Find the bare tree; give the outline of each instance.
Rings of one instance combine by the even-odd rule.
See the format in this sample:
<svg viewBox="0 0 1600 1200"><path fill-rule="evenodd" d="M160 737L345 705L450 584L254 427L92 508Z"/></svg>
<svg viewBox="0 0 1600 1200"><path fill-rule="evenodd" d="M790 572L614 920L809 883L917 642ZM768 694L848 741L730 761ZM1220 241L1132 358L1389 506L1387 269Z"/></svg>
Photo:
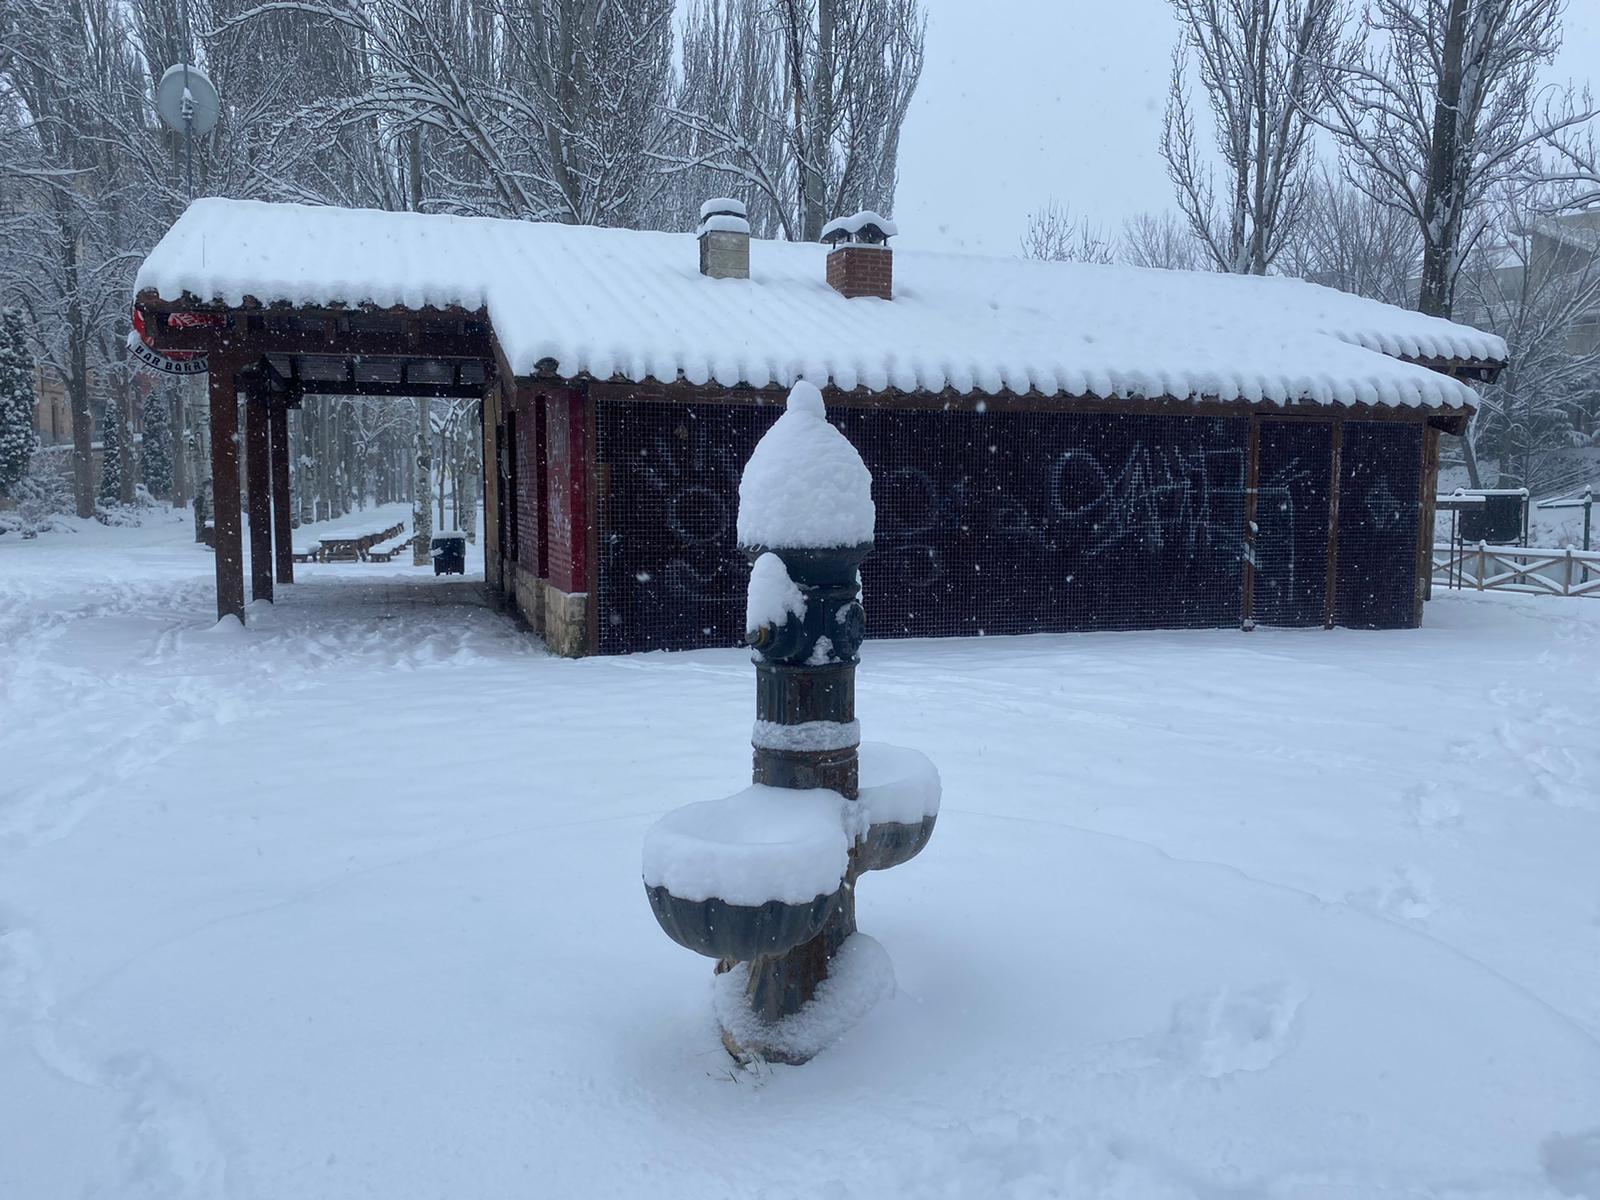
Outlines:
<svg viewBox="0 0 1600 1200"><path fill-rule="evenodd" d="M1083 261L1097 263L1113 263L1117 257L1115 239L1104 230L1074 216L1068 205L1052 199L1039 209L1029 215L1027 229L1021 240L1022 254L1027 258L1051 261Z"/></svg>
<svg viewBox="0 0 1600 1200"><path fill-rule="evenodd" d="M211 38L243 34L274 18L297 14L341 30L361 48L353 86L292 113L301 146L314 145L333 131L368 130L393 148L417 125L431 131L438 149L425 168L438 177L429 192L433 209L590 224L634 225L657 181L653 155L664 130L672 47L672 1L530 0L500 5L478 0L264 0L216 22ZM390 193L388 207L404 206L402 152L391 152L373 188Z"/></svg>
<svg viewBox="0 0 1600 1200"><path fill-rule="evenodd" d="M140 113L125 106L142 74L122 34L120 6L110 0L42 0L35 4L0 7L0 45L7 47L0 82L0 107L11 112L1 172L21 193L27 237L6 239L6 294L23 309L42 366L65 384L71 407L75 504L79 517L94 515L91 384L108 361L125 320L127 289L138 254L128 249L128 218L136 209L114 149L116 127L140 121Z"/></svg>
<svg viewBox="0 0 1600 1200"><path fill-rule="evenodd" d="M1559 50L1565 0L1370 0L1363 17L1360 55L1333 65L1322 122L1338 137L1349 180L1373 199L1406 213L1417 225L1423 251L1418 308L1427 313L1449 317L1462 264L1490 223L1484 202L1497 187L1537 172L1537 148L1594 115L1565 91L1540 91L1536 74Z"/></svg>
<svg viewBox="0 0 1600 1200"><path fill-rule="evenodd" d="M1362 16L1361 53L1330 70L1327 103L1319 119L1339 140L1347 179L1373 199L1407 215L1416 225L1421 246L1421 275L1417 305L1425 313L1451 317L1462 266L1491 223L1487 200L1497 190L1541 175L1540 148L1562 141L1593 117L1592 109L1566 89L1540 89L1536 75L1559 49L1565 0L1370 0ZM1467 470L1474 487L1481 483L1473 436L1462 441Z"/></svg>
<svg viewBox="0 0 1600 1200"><path fill-rule="evenodd" d="M1161 149L1183 213L1214 268L1227 272L1265 274L1274 263L1302 215L1304 181L1313 156L1314 118L1323 100L1325 74L1348 57L1343 31L1348 17L1344 0L1171 0L1184 32L1174 50ZM1187 86L1191 60L1209 100L1222 179L1219 197L1215 172L1200 149Z"/></svg>
<svg viewBox="0 0 1600 1200"><path fill-rule="evenodd" d="M899 134L922 70L925 23L917 0L702 0L690 12L685 34L684 81L672 114L683 136L661 157L673 171L705 172L773 216L778 231L791 240L816 240L828 218L864 208L891 209L896 181ZM735 86L717 86L719 77Z"/></svg>
<svg viewBox="0 0 1600 1200"><path fill-rule="evenodd" d="M1461 315L1507 339L1510 361L1496 383L1484 389L1482 407L1470 433L1474 446L1500 456L1500 485L1539 488L1555 450L1593 442L1600 419L1600 212L1547 214L1563 206L1551 202L1548 188L1532 200L1517 189L1504 189L1492 207L1489 233L1467 263L1457 293Z"/></svg>
<svg viewBox="0 0 1600 1200"><path fill-rule="evenodd" d="M1408 216L1352 187L1326 167L1309 179L1305 201L1305 217L1279 262L1286 273L1348 292L1404 307L1414 306L1420 247L1417 226Z"/></svg>
<svg viewBox="0 0 1600 1200"><path fill-rule="evenodd" d="M1579 132L1550 138L1547 143L1552 152L1542 159L1536 177L1537 181L1566 189L1571 198L1571 206L1577 209L1600 209L1600 142L1592 126Z"/></svg>
<svg viewBox="0 0 1600 1200"><path fill-rule="evenodd" d="M1132 265L1160 269L1193 270L1201 265L1201 251L1189 226L1169 212L1157 214L1141 212L1125 220L1120 241L1122 260Z"/></svg>
<svg viewBox="0 0 1600 1200"><path fill-rule="evenodd" d="M775 19L762 5L735 0L693 0L682 35L681 79L673 99L673 126L662 154L671 189L661 224L683 226L694 217L700 203L716 192L725 192L745 201L753 234L764 237L794 236L793 190L786 177L790 162L782 48Z"/></svg>

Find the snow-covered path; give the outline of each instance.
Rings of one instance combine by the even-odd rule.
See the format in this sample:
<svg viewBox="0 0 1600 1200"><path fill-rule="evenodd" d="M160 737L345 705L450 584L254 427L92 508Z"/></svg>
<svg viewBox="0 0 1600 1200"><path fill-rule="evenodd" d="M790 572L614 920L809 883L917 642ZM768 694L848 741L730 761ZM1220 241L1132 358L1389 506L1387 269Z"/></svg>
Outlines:
<svg viewBox="0 0 1600 1200"><path fill-rule="evenodd" d="M861 921L893 957L900 990L845 1041L805 1068L733 1074L710 1025L709 967L657 931L637 880L640 835L657 813L746 782L752 675L737 651L557 661L464 588L377 564L315 568L246 631L210 628L210 559L176 525L0 542L0 1198L314 1198L855 1196L1600 1197L1600 604L1441 596L1417 633L1228 632L869 643L859 680L866 736L925 748L942 767L946 804L931 848L912 865L862 882Z"/></svg>

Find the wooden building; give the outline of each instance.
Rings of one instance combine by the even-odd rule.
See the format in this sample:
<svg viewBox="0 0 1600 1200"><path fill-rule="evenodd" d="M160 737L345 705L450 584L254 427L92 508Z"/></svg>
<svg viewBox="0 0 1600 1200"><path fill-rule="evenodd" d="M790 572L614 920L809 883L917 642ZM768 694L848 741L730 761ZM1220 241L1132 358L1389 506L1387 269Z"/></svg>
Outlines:
<svg viewBox="0 0 1600 1200"><path fill-rule="evenodd" d="M751 241L734 204L708 203L694 235L202 199L176 223L139 271L137 300L152 347L209 354L214 429L231 430L243 397L252 438L270 447L288 409L305 393L483 397L487 581L563 654L735 644L742 634L745 565L733 546L739 469L794 378L811 378L875 475L877 548L863 569L874 636L994 634L1057 630L1282 624L1402 627L1422 619L1440 432L1461 432L1477 400L1468 382L1492 378L1506 356L1498 337L1298 281L891 250L881 217L839 222L832 246ZM273 500L287 514L287 473L264 451L252 486L255 595L273 590ZM244 613L239 513L217 504L219 613ZM217 496L237 492L238 457L231 437L212 438Z"/></svg>

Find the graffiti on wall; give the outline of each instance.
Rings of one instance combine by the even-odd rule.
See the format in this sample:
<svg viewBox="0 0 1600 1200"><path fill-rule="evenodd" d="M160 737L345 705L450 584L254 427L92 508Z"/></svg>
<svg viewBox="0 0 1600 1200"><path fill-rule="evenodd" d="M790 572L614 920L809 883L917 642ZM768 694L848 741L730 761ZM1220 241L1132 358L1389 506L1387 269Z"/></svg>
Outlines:
<svg viewBox="0 0 1600 1200"><path fill-rule="evenodd" d="M1241 419L1064 413L979 413L864 409L831 414L873 470L878 516L875 552L862 569L878 636L1229 624L1238 619L1248 425ZM734 547L737 483L744 460L777 413L770 407L606 401L598 419L601 461L608 465L602 576L603 648L608 650L737 643L741 635L745 565Z"/></svg>

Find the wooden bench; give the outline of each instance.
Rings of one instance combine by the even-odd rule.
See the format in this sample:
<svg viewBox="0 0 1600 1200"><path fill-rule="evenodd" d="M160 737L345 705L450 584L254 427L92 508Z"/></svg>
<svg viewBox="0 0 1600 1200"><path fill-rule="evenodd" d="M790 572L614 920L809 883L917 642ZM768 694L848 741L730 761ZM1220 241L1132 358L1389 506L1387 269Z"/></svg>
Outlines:
<svg viewBox="0 0 1600 1200"><path fill-rule="evenodd" d="M292 560L297 563L312 563L321 561L322 547L320 541L313 542L294 548L292 552Z"/></svg>

